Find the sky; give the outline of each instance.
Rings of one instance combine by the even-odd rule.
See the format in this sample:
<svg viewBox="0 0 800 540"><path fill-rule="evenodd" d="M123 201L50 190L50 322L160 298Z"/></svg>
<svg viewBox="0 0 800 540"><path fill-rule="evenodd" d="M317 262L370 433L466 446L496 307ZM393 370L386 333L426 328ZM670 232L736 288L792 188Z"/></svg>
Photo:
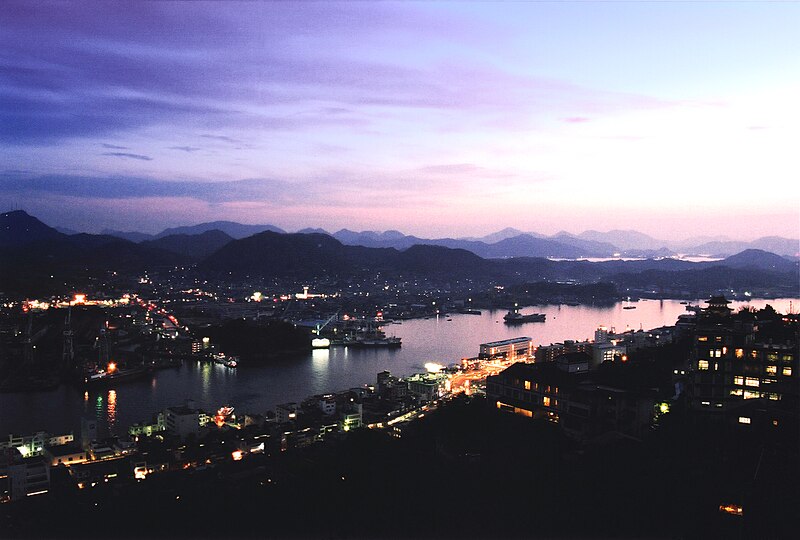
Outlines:
<svg viewBox="0 0 800 540"><path fill-rule="evenodd" d="M157 232L167 227L222 219L257 224L270 223L291 231L307 227L364 230L395 229L422 237L481 236L509 226L545 234L632 228L668 241L712 234L747 240L767 235L800 236L800 38L800 3L764 2L402 2L247 2L3 2L0 19L0 211L23 209L50 224L95 233L105 228Z"/></svg>

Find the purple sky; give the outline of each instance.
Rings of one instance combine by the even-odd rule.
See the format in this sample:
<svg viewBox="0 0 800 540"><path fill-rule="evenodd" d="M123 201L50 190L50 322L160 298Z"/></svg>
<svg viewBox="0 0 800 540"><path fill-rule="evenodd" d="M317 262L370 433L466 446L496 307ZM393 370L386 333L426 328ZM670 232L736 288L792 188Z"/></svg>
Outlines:
<svg viewBox="0 0 800 540"><path fill-rule="evenodd" d="M573 3L382 3L6 2L0 10L0 211L21 207L50 224L95 232L105 227L156 232L166 227L220 219L274 224L290 230L306 227L397 230L421 236L479 236L508 226L545 233L634 228L666 240L720 234L746 239L767 235L797 237L800 233L800 168L797 161L800 119L800 3L577 2Z"/></svg>

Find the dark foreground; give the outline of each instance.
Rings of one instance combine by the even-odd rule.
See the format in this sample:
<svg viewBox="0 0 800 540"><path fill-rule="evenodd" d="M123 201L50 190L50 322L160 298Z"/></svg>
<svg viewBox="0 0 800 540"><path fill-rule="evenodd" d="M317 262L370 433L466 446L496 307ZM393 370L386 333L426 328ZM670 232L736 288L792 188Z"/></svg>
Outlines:
<svg viewBox="0 0 800 540"><path fill-rule="evenodd" d="M56 470L51 494L0 507L0 538L405 538L796 538L800 498L797 450L778 441L733 441L707 427L693 427L680 410L673 411L644 442L613 440L582 447L563 438L555 425L497 412L480 399L458 399L404 430L399 440L379 431L359 430L345 439L267 456L253 456L205 471L160 473L144 481L103 485L79 491L65 482L60 489ZM741 504L745 510L741 518L719 512L719 505L730 502Z"/></svg>

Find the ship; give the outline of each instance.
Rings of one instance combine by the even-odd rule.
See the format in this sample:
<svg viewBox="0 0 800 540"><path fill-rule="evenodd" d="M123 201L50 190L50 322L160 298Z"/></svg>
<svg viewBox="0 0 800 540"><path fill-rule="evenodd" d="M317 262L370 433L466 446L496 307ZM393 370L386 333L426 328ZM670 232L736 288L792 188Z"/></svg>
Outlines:
<svg viewBox="0 0 800 540"><path fill-rule="evenodd" d="M230 368L236 368L238 364L239 358L236 356L228 356L224 353L220 352L212 355L214 362L220 364L224 365Z"/></svg>
<svg viewBox="0 0 800 540"><path fill-rule="evenodd" d="M530 322L545 322L546 314L537 313L529 314L522 314L515 303L515 307L508 312L504 317L504 323L509 324L518 324Z"/></svg>
<svg viewBox="0 0 800 540"><path fill-rule="evenodd" d="M140 366L129 368L118 368L115 362L109 362L105 368L95 367L84 372L83 377L83 384L86 386L101 386L114 383L123 382L140 378L146 375L148 371L144 366Z"/></svg>

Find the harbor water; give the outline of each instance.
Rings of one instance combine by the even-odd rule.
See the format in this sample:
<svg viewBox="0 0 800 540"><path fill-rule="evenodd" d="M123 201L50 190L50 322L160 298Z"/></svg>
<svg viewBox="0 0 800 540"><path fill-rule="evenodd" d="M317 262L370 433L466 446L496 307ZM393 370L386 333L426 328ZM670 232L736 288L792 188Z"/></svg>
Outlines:
<svg viewBox="0 0 800 540"><path fill-rule="evenodd" d="M611 306L567 305L532 306L522 309L523 313L546 313L546 322L509 325L503 323L504 311L483 311L481 315L452 314L385 325L386 334L402 337L402 348L336 348L315 350L304 354L279 358L267 363L251 364L243 360L235 370L220 364L185 361L181 366L158 371L146 378L119 384L115 387L85 391L77 387L64 385L53 391L0 394L0 436L28 434L41 430L56 434L72 432L79 434L81 416L97 417L100 425L119 435L125 434L128 425L138 421L149 420L152 414L169 406L182 404L186 399L193 399L199 407L212 412L223 405L232 405L237 411L263 414L281 403L302 400L311 395L376 383L376 373L386 369L399 376L424 371L424 363L433 362L447 365L478 354L480 343L522 336L532 337L535 344L550 344L568 339L579 340L592 339L595 328L602 324L619 332L629 329L646 329L675 324L678 316L686 312L686 306L675 300L644 300L634 303L619 303ZM759 309L770 303L779 312L788 313L791 300L797 308L798 299L776 299L731 303L733 310L746 304Z"/></svg>

